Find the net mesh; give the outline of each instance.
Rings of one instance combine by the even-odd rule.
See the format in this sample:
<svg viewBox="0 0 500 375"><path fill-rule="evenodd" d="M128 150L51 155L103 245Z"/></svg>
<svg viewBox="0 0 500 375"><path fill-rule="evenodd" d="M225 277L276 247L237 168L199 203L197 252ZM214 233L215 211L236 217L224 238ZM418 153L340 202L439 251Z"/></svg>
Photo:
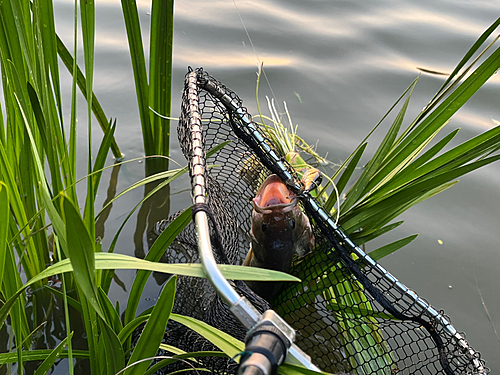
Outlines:
<svg viewBox="0 0 500 375"><path fill-rule="evenodd" d="M252 205L251 201L260 185L270 173L278 174L289 188L302 195L301 204L314 226L316 250L303 258L295 260L290 273L301 279L302 283L286 283L270 304L297 332L296 344L312 358L313 363L326 372L343 372L355 374L487 374L488 370L480 356L452 326L448 317L433 307L396 279L352 242L313 198L302 192L293 170L273 148L271 143L263 136L235 93L200 68L187 73L182 103L182 112L178 130L181 149L191 165L191 180L195 180L196 174L192 159L191 121L193 116L201 118L204 148L206 152L221 145L225 146L206 159L206 165L214 167L208 169L206 190L208 207L212 214L222 242L222 251L214 249L214 255L218 263L242 264L249 248ZM180 276L174 311L203 320L243 341L245 334L244 328L232 315L207 280ZM194 226L190 224L166 252L167 262L199 262ZM190 330L174 323L170 323L164 341L188 351L215 350L209 342ZM254 293L242 282L232 282L238 293L247 297L260 312L270 307L268 303ZM205 358L203 364L214 372L233 373L235 365L222 358ZM159 234L172 218L159 223L154 231ZM215 234L213 222L211 228L212 244Z"/></svg>

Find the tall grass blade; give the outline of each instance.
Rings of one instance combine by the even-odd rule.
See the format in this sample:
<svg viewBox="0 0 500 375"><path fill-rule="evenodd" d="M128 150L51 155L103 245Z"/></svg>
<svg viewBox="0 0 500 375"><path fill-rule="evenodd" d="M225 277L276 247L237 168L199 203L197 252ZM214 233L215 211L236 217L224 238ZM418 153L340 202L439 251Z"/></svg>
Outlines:
<svg viewBox="0 0 500 375"><path fill-rule="evenodd" d="M3 296L8 300L13 299L11 303L11 309L13 306L13 312L11 315L11 324L16 340L16 347L20 359L22 356L21 351L23 347L22 342L27 350L31 345L31 339L26 340L30 335L30 330L26 313L24 306L26 302L24 296L19 297L16 290L20 288L22 282L16 266L14 255L12 251L8 251L6 254L6 259L4 269L4 282L2 292ZM4 320L0 321L0 325L4 325Z"/></svg>
<svg viewBox="0 0 500 375"><path fill-rule="evenodd" d="M458 73L467 63L472 57L480 48L489 37L500 25L500 18L498 18L476 41L473 45L458 64L448 78L444 83L433 99L439 96L448 85L455 77Z"/></svg>
<svg viewBox="0 0 500 375"><path fill-rule="evenodd" d="M436 152L436 148L440 148L446 144L457 132L453 132L415 161L412 165L401 172L391 181L379 189L366 201L376 202L389 193L407 184L421 180L431 178L436 175L456 168L467 163L493 149L500 143L500 127L495 127L457 146L443 154L427 162L431 155Z"/></svg>
<svg viewBox="0 0 500 375"><path fill-rule="evenodd" d="M66 335L68 346L68 363L69 375L74 375L73 358L73 347L72 343L71 338L72 333L71 328L70 318L68 305L72 300L76 303L73 305L81 314L81 306L78 302L67 295L67 278L65 274L61 275L62 287L62 293L64 309L65 321ZM57 236L54 236L54 242L56 251L59 259L61 259L61 251L58 240Z"/></svg>
<svg viewBox="0 0 500 375"><path fill-rule="evenodd" d="M73 79L78 85L82 94L87 98L86 81L85 77L78 66L77 67L76 62L59 37L57 35L57 50L59 56L69 72L72 72ZM109 123L102 107L95 94L96 93L92 93L92 110L104 134L106 134L109 128ZM116 159L121 159L123 156L114 138L113 139L111 146L113 154ZM72 101L74 100L76 104L76 97ZM74 137L70 139L75 139Z"/></svg>
<svg viewBox="0 0 500 375"><path fill-rule="evenodd" d="M368 163L360 177L351 191L347 195L346 199L341 206L341 211L348 211L359 198L366 194L368 189L367 186L369 182L383 164L387 156L394 147L394 143L401 127L412 93L417 81L414 81L408 93L408 95L391 127L382 141L374 155Z"/></svg>
<svg viewBox="0 0 500 375"><path fill-rule="evenodd" d="M169 117L171 108L172 55L174 12L174 0L152 0L151 15L149 73L149 105L157 112ZM150 120L154 141L154 153L160 155L169 156L170 120L157 116L150 112Z"/></svg>
<svg viewBox="0 0 500 375"><path fill-rule="evenodd" d="M397 172L416 157L416 151L427 142L448 122L452 115L466 103L470 98L496 71L500 65L500 49L497 49L494 53L483 62L470 77L469 77L447 98L404 139L391 154L387 156L388 163L373 178L366 189L368 191Z"/></svg>
<svg viewBox="0 0 500 375"><path fill-rule="evenodd" d="M101 362L105 361L104 365L101 364L101 370L108 375L114 375L124 368L125 364L125 355L118 337L111 327L102 319L98 318L99 326L101 334L99 344L99 346L105 350L99 352Z"/></svg>
<svg viewBox="0 0 500 375"><path fill-rule="evenodd" d="M111 126L111 121L109 127L106 132L104 137L101 142L95 161L93 168L93 179L94 193L93 197L94 201L97 195L98 188L108 152L114 138L114 133L116 129L116 118L114 122Z"/></svg>
<svg viewBox="0 0 500 375"><path fill-rule="evenodd" d="M14 38L17 37L25 65L24 64L19 67L25 66L28 74L26 78L35 81L35 67L33 61L34 52L32 43L34 40L33 36L30 32L31 28L25 26L30 23L25 20L30 19L29 9L25 6L28 4L18 1L12 1L11 3L12 19L10 24L14 26L15 33L12 33Z"/></svg>
<svg viewBox="0 0 500 375"><path fill-rule="evenodd" d="M123 345L127 339L128 340L137 327L138 327L143 323L149 318L150 314L143 314L132 320L127 324L124 327L119 333L118 336L120 340L120 341Z"/></svg>
<svg viewBox="0 0 500 375"><path fill-rule="evenodd" d="M60 238L62 244L66 245L66 239L64 225L51 199L51 192L48 186L45 175L43 166L35 137L33 134L32 129L36 130L28 113L30 113L26 91L19 79L16 67L11 63L7 63L7 69L11 78L11 82L14 87L14 97L21 116L22 122L30 141L32 160L35 171L33 175L37 177L38 192L50 218L53 226ZM37 266L39 270L43 269L45 266L41 260L39 254L35 251L32 255L34 260L33 263Z"/></svg>
<svg viewBox="0 0 500 375"><path fill-rule="evenodd" d="M144 259L153 262L158 262L165 251L177 236L186 226L191 220L191 208L187 209L169 224L156 240ZM130 291L124 316L124 323L127 324L135 317L140 298L146 284L148 278L151 272L147 271L139 271L137 273Z"/></svg>
<svg viewBox="0 0 500 375"><path fill-rule="evenodd" d="M10 165L6 150L3 144L0 143L0 174L6 187L9 192L9 202L13 217L15 217L15 223L10 221L15 229L10 232L14 233L17 232L17 224L21 230L23 237L27 239L25 243L27 253L30 254L36 252L30 230L28 224L28 219L25 211L21 193L15 180L14 173L12 166ZM30 262L23 262L23 267L29 279L38 273L34 264ZM4 224L3 228L7 228ZM3 222L7 223L8 221Z"/></svg>
<svg viewBox="0 0 500 375"><path fill-rule="evenodd" d="M369 254L373 260L377 261L390 254L405 246L410 243L417 238L418 234L414 234L381 247L377 249L370 252Z"/></svg>
<svg viewBox="0 0 500 375"><path fill-rule="evenodd" d="M68 157L70 165L72 179L76 181L77 157L77 88L77 77L79 78L80 69L77 65L78 49L78 0L74 0L74 8L73 45L73 58L66 49L57 35L56 34L58 54L69 71L72 75L71 98L71 106L70 129ZM70 198L76 201L76 187L72 186L68 194ZM60 50L62 45L62 49L67 52L67 56L69 56L71 63L67 64ZM97 100L93 100L92 103L97 103ZM86 84L82 84L80 88ZM87 97L85 93L83 97Z"/></svg>
<svg viewBox="0 0 500 375"><path fill-rule="evenodd" d="M118 335L123 328L118 312L115 309L109 298L106 293L101 289L103 288L98 287L98 296L100 305L104 314L106 318L107 325L111 327L115 334Z"/></svg>
<svg viewBox="0 0 500 375"><path fill-rule="evenodd" d="M78 211L68 197L63 196L61 200L61 210L64 214L64 220L66 224L66 234L68 241L66 251L69 257L75 277L77 283L84 294L95 311L99 314L102 319L106 319L99 305L96 286L95 270L94 243Z"/></svg>
<svg viewBox="0 0 500 375"><path fill-rule="evenodd" d="M351 238L359 245L361 245L374 239L394 229L404 223L404 221L400 221L372 231L363 230L363 232L356 232L351 234Z"/></svg>
<svg viewBox="0 0 500 375"><path fill-rule="evenodd" d="M62 125L63 122L61 92L60 88L59 69L57 55L57 47L55 27L54 19L53 4L52 0L39 0L38 3L40 23L39 27L43 42L42 45L44 50L43 54L49 71L52 79L52 88L54 88L59 117L59 121ZM60 128L65 140L66 138L64 135L64 127Z"/></svg>
<svg viewBox="0 0 500 375"><path fill-rule="evenodd" d="M27 85L27 94L28 94L32 110L34 114L42 142L42 148L46 155L51 174L51 181L53 190L56 194L64 190L60 170L61 167L57 153L58 147L51 141L57 138L52 131L52 127L47 124L36 92L32 85L28 82Z"/></svg>
<svg viewBox="0 0 500 375"><path fill-rule="evenodd" d="M344 190L354 171L357 166L362 155L368 143L366 142L360 146L350 160L348 165L342 174L336 186L340 196ZM337 197L336 194L331 194L327 200L324 207L328 210L332 210L334 206L337 201ZM332 180L336 177L333 175ZM344 168L340 167L339 170Z"/></svg>
<svg viewBox="0 0 500 375"><path fill-rule="evenodd" d="M95 269L133 269L144 270L195 277L205 277L205 272L202 264L169 264L152 262L121 254L107 253L93 253L95 258ZM219 265L218 267L225 278L234 280L269 281L300 281L297 277L281 272L271 270L231 265ZM26 288L43 279L57 274L74 271L70 259L64 259L49 267L23 285L18 288L0 309L0 328L1 328L11 308L16 300Z"/></svg>
<svg viewBox="0 0 500 375"><path fill-rule="evenodd" d="M59 343L56 348L53 349L50 353L44 360L42 364L38 367L34 375L44 375L48 373L51 369L56 361L60 356L66 346L68 341L73 337L73 333L72 333Z"/></svg>
<svg viewBox="0 0 500 375"><path fill-rule="evenodd" d="M122 8L124 17L133 69L136 89L136 94L138 102L142 129L144 148L146 156L154 155L154 141L153 130L150 123L149 98L149 90L146 69L144 50L143 46L139 19L137 5L135 0L121 0Z"/></svg>
<svg viewBox="0 0 500 375"><path fill-rule="evenodd" d="M98 326L99 322L97 313L93 307L89 302L85 294L80 287L78 283L76 287L81 305L82 317L83 323L85 328L85 332L87 336L87 343L89 354L89 358L91 373L103 373L105 367L102 363L105 362L105 355L104 350L100 350L98 338L99 338Z"/></svg>
<svg viewBox="0 0 500 375"><path fill-rule="evenodd" d="M6 254L9 250L9 246L7 240L8 225L7 224L9 221L9 196L7 186L0 180L0 223L2 223L0 226L0 286L2 285L4 277L4 271L6 259Z"/></svg>
<svg viewBox="0 0 500 375"><path fill-rule="evenodd" d="M25 351L24 356L24 361L42 361L46 359L50 355L53 350L51 349L39 349L35 350ZM4 364L13 363L17 361L16 353L0 353L0 364ZM89 358L88 351L80 350L75 350L73 353L76 358L87 359ZM67 350L63 350L59 355L59 358L68 358L68 354Z"/></svg>
<svg viewBox="0 0 500 375"><path fill-rule="evenodd" d="M94 63L95 21L95 5L93 0L80 0L80 8L82 24L83 40L83 45L85 65L87 113L88 121L88 164L87 173L91 174L93 169L92 166L92 103ZM94 182L92 178L87 178L87 194L85 202L84 219L91 238L95 238L94 205ZM92 306L94 301L90 300Z"/></svg>
<svg viewBox="0 0 500 375"><path fill-rule="evenodd" d="M184 316L176 314L171 314L171 319L186 326L204 337L217 347L228 356L232 358L245 350L244 343L236 339L230 335L211 326L206 323L191 317ZM238 361L239 357L234 359Z"/></svg>
<svg viewBox="0 0 500 375"><path fill-rule="evenodd" d="M136 345L128 362L128 366L144 358L148 358L156 355L160 344L163 338L164 334L174 303L177 276L172 276L164 287L157 301ZM126 370L125 375L129 375L144 374L151 361L143 361Z"/></svg>

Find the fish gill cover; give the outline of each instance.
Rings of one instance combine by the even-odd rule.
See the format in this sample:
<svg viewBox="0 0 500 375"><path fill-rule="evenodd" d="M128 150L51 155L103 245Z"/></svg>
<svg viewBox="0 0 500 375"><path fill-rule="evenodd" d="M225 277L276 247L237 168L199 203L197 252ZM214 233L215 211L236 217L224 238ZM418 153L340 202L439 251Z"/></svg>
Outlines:
<svg viewBox="0 0 500 375"><path fill-rule="evenodd" d="M226 145L204 161L205 166L215 165L205 171L207 204L214 218L211 228L212 243L219 232L221 247L212 249L217 263L242 264L249 249L251 224L252 200L263 181L271 173L278 174L287 185L301 197L301 205L313 225L316 247L314 251L294 261L290 273L301 279L302 283L284 283L279 294L269 303L251 291L243 281L232 282L233 287L261 312L271 307L281 315L297 332L296 344L312 357L312 361L324 371L358 374L448 374L487 374L488 370L480 356L454 328L445 313L434 308L399 281L362 251L308 193L301 193L294 171L262 135L235 93L200 68L188 72L183 93L182 110L178 131L181 148L190 165L191 182L196 183L196 171L192 159L191 118L195 116L201 119L205 152L221 144ZM207 280L188 277L179 277L174 312L197 318L241 340L245 338L245 329L235 318ZM187 351L217 350L212 344L198 334L175 322L170 322L164 341ZM166 253L168 262L199 262L195 229L192 222L181 234ZM215 373L235 373L236 364L224 358L206 357L199 360ZM158 235L172 218L158 224L156 230Z"/></svg>

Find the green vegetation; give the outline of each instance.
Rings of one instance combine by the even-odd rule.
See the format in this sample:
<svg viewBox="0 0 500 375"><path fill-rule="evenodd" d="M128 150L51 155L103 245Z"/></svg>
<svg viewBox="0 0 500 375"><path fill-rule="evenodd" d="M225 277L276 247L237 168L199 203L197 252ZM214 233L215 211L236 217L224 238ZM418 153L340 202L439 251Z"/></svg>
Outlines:
<svg viewBox="0 0 500 375"><path fill-rule="evenodd" d="M76 46L72 56L55 33L52 1L16 1L0 2L0 52L5 111L0 118L0 290L0 325L8 334L7 352L0 354L0 366L8 366L7 372L23 372L28 365L39 374L48 372L59 358L69 358L69 372L74 374L73 359L88 359L92 374L115 374L128 366L126 373L144 373L150 362L141 362L136 367L132 364L157 353L174 299L176 278L172 278L161 294L156 306L149 314L144 333L131 355L130 348L130 335L137 326L145 321L145 316L136 317L138 302L149 274L153 271L204 277L201 265L167 265L156 262L175 237L191 219L189 210L172 222L143 261L113 253L120 229L109 248L103 250L96 240L96 218L94 205L106 158L110 149L116 158L123 157L113 137L117 121L108 120L92 88L94 53L95 10L93 1L82 2L79 15L75 6L75 24L74 45L78 45L77 20L81 18L83 35L85 75L76 64ZM170 94L173 12L173 1L153 1L152 14L149 81L146 72L136 1L122 1L134 70L146 155L169 155L169 121L153 115L149 108L166 115L170 114ZM78 86L87 100L88 170L83 210L76 192L76 125L76 93ZM64 305L66 338L51 348L33 349L34 336L48 321L54 297ZM115 269L139 269L125 311L125 321L120 320L120 306L114 306L107 296ZM68 125L64 122L62 112L63 100L59 74L58 55L72 74L71 119ZM186 167L150 175L118 195L115 200L130 190L156 181L160 184L150 191L136 207L158 190L186 172ZM92 160L92 112L104 131L96 157ZM73 349L72 339L76 324L83 324L87 338L87 348ZM255 278L254 273L234 266L224 266L220 269L231 279ZM289 275L267 272L262 278L297 280ZM58 274L63 291L51 287L49 282Z"/></svg>
<svg viewBox="0 0 500 375"><path fill-rule="evenodd" d="M123 156L114 139L116 121L108 119L93 90L95 21L94 1L80 2L80 13L75 3L74 51L70 53L55 33L53 8L50 0L0 1L0 60L4 101L0 121L0 324L9 336L5 352L0 354L0 366L7 366L7 372L23 373L28 365L37 375L48 372L59 358L68 358L69 373L73 375L75 359L88 359L92 374L144 373L151 361L139 361L156 355L168 318L189 325L219 346L225 355L232 357L242 348L241 343L194 319L169 314L174 301L176 277L169 280L152 310L137 316L138 303L150 272L155 271L203 277L200 265L169 265L157 263L162 253L190 220L190 209L177 217L161 235L143 261L112 252L129 214L107 250L96 239L96 215L94 206L101 177L109 150L118 160ZM408 100L383 144L341 206L341 222L361 242L366 242L390 229L387 223L408 207L450 186L449 181L464 173L496 160L497 156L485 156L499 146L498 129L494 129L438 157L433 157L453 138L454 131L421 156L416 157L444 125L452 114L500 67L498 49L461 84L455 84L449 96L437 96L431 104L403 134L397 137ZM169 155L170 120L155 116L151 110L170 116L173 16L173 1L152 1L148 77L136 1L122 0L122 6L133 67L146 156ZM87 170L85 196L76 196L77 167L76 136L77 87L86 98L88 122L86 126L88 134ZM54 299L64 307L64 324L65 337L51 347L33 349L34 338L49 320ZM138 269L125 309L113 304L108 296L114 269ZM166 163L150 169L167 171L152 173L123 192L155 182L159 184L147 193L136 209L153 194L186 172L186 168L168 169ZM62 115L64 98L61 93L59 57L72 75L71 118L67 124ZM340 192L344 191L366 145L364 141L332 179L338 178L337 187ZM92 113L103 130L96 157L92 159ZM222 266L222 271L231 279L255 279L255 275L238 267ZM73 337L78 324L83 325L87 339L86 348L74 348ZM79 27L83 31L84 67L83 73L76 63ZM130 345L130 336L134 329L146 321L145 331L134 350ZM297 280L290 276L269 271L260 274L263 280ZM281 371L288 374L305 372L292 366L286 366ZM61 290L50 286L56 275L61 279ZM200 353L182 353L179 358L194 358ZM325 204L332 210L337 198L329 198ZM390 249L378 250L378 256L395 250L393 244ZM457 70L451 77L460 77Z"/></svg>

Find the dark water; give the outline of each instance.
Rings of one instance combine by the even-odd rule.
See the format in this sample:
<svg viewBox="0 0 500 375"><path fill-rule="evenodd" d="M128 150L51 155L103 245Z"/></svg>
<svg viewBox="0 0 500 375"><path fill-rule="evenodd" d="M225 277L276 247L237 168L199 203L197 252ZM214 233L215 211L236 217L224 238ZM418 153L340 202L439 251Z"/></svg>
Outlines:
<svg viewBox="0 0 500 375"><path fill-rule="evenodd" d="M299 134L310 143L318 142L318 152L337 164L344 160L419 73L417 67L449 73L479 35L499 16L499 1L379 1L363 2L341 1L235 1L178 1L175 5L174 78L172 116L178 117L183 77L188 66L200 66L238 93L252 113L256 113L255 94L257 62L262 61L277 102L286 101L294 124L299 124ZM403 226L369 245L368 251L413 233L421 234L413 243L381 261L384 267L439 309L444 309L457 329L464 332L471 345L482 353L493 373L500 370L500 342L492 326L500 328L500 298L498 276L500 265L499 232L500 202L498 196L500 177L500 163L482 169L462 178L457 186L405 212ZM139 116L135 98L135 90L120 2L97 1L95 91L107 115L118 118L117 140L128 161L143 154ZM492 127L500 120L499 98L500 78L496 75L447 125L448 131L460 127L455 145ZM103 176L96 209L100 209L108 194L108 187L121 191L144 176L144 163L135 161ZM120 236L116 252L140 256L144 227L158 218L133 215ZM143 196L143 189L137 189L115 203L101 232L105 249L130 210ZM444 76L422 74L411 101L406 124L416 115L445 80ZM59 1L56 5L57 31L72 50L73 2ZM188 205L185 180L172 185L170 201L153 203L163 208L157 216L166 216ZM134 272L119 271L118 276L127 289L113 283L110 297L125 305ZM149 27L149 1L139 1L141 22L147 36ZM159 287L150 279L148 294L139 308L143 309L154 303ZM82 161L80 176L86 175L86 130L82 127L80 140ZM365 154L371 155L384 133L383 129L374 135ZM172 142L172 157L181 164L185 163L173 135ZM86 105L80 100L79 122L85 124ZM273 95L265 82L261 86L261 104L265 103L264 95ZM253 48L240 21L240 15L253 42ZM70 84L66 82L65 95L70 103ZM94 132L96 141L100 139L100 131L96 125Z"/></svg>

